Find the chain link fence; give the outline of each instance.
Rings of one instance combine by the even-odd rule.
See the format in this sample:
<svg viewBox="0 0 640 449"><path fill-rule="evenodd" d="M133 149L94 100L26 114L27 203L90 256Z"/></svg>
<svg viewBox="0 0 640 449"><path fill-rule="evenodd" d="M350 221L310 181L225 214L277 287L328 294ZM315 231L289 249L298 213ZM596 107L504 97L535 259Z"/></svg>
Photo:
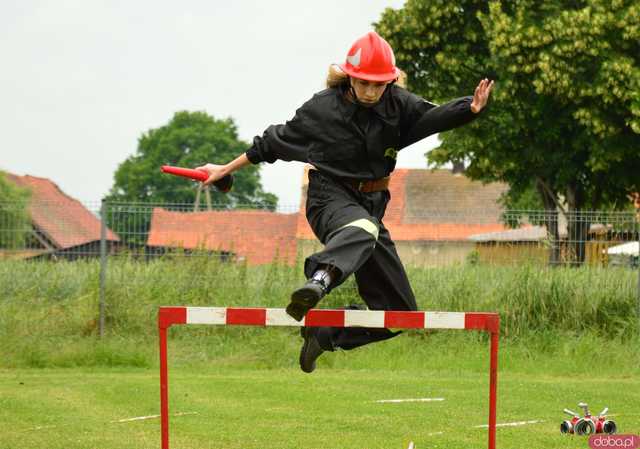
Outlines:
<svg viewBox="0 0 640 449"><path fill-rule="evenodd" d="M0 258L32 260L75 260L81 258L126 257L144 261L169 255L180 257L215 257L227 262L254 265L277 263L294 264L322 247L306 221L304 211L295 206L279 207L275 211L247 206L234 207L210 205L202 209L190 204L111 203L77 203L73 206L54 202L33 202L29 205L0 202ZM479 209L463 211L449 210L418 212L392 206L388 208L383 224L391 233L401 258L407 266L432 267L460 264L512 265L526 263L555 266L638 267L639 218L637 212L575 211L570 213L558 211L499 211Z"/></svg>
<svg viewBox="0 0 640 449"><path fill-rule="evenodd" d="M143 264L157 259L202 257L215 258L224 263L252 266L279 264L294 266L321 247L298 206L280 207L274 211L247 206L230 208L211 204L202 207L187 204L109 203L81 203L74 200L62 202L32 201L28 204L0 202L0 260L17 259L34 262L100 259L101 299L109 274L109 260L123 258ZM509 211L498 208L419 208L391 201L383 222L393 237L400 257L407 267L432 268L465 264L497 266L532 264L546 267L565 266L575 267L586 266L596 269L638 270L638 294L640 307L640 220L637 212L579 211Z"/></svg>

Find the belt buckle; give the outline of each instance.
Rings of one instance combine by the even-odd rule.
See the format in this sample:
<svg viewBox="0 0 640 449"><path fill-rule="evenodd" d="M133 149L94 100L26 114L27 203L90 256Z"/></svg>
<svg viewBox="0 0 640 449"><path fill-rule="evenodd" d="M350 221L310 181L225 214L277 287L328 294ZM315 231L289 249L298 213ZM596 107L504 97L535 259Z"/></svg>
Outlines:
<svg viewBox="0 0 640 449"><path fill-rule="evenodd" d="M363 187L364 187L365 181L359 181L358 184L357 190L360 191L362 191Z"/></svg>

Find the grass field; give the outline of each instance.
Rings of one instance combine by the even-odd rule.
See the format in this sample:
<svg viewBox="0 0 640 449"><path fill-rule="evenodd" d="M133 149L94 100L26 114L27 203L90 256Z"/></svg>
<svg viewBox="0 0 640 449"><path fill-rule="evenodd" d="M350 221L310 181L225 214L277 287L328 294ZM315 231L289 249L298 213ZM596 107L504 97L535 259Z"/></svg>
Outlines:
<svg viewBox="0 0 640 449"><path fill-rule="evenodd" d="M406 448L411 440L420 448L486 448L487 429L477 427L487 423L488 387L488 346L479 334L460 335L452 331L409 335L354 351L330 353L322 356L317 371L308 376L295 367L300 340L292 330L257 330L255 337L277 338L282 343L275 356L268 344L234 345L227 352L209 348L205 338L196 343L176 337L170 343L170 389L171 413L183 415L171 417L172 447L188 449L212 448L257 449L373 449ZM159 422L157 418L123 422L119 420L159 414L159 380L155 361L148 367L114 367L22 369L0 369L0 449L20 449L159 448ZM564 406L575 409L578 401L588 401L596 413L608 405L622 433L640 432L640 381L636 350L626 345L599 357L578 359L560 349L553 354L529 350L518 342L504 342L501 353L499 381L498 423L538 421L524 426L498 428L498 448L588 448L586 437L563 436L558 432ZM444 401L409 403L375 403L377 399L444 398ZM141 351L155 352L155 339L138 342ZM243 340L244 330L237 328L227 331L229 340ZM604 342L575 340L577 346ZM221 344L214 336L212 343Z"/></svg>
<svg viewBox="0 0 640 449"><path fill-rule="evenodd" d="M405 449L412 440L418 448L485 448L488 417L488 340L483 333L451 331L426 332L410 331L395 339L348 352L324 354L315 373L307 376L296 365L301 340L296 329L227 328L190 326L172 328L170 343L170 394L172 417L172 448L313 449ZM30 264L7 262L0 263L0 449L104 449L160 447L159 419L118 421L159 414L159 388L155 312L159 304L268 306L281 307L289 289L301 279L298 270L275 266L255 270L191 260L143 264L127 261L110 262L107 293L107 335L101 340L97 335L97 263ZM608 405L622 433L640 433L640 343L635 312L637 272L620 270L461 267L409 271L422 309L498 311L503 318L499 378L498 423L536 421L525 425L498 428L498 448L588 448L586 437L559 435L563 407L577 409L577 402L587 401L595 414ZM354 288L348 284L327 298L326 307L337 307L356 300ZM376 399L445 398L436 402L376 403Z"/></svg>

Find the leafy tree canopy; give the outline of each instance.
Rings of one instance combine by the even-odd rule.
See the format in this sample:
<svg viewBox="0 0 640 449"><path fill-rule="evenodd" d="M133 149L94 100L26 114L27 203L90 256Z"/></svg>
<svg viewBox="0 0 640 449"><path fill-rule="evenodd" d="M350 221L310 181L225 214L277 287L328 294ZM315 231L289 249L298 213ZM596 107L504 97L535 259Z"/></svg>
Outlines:
<svg viewBox="0 0 640 449"><path fill-rule="evenodd" d="M428 155L429 161L436 164L466 160L469 164L467 175L474 179L507 182L511 187L510 197L516 199L534 185L547 209L553 210L564 201L570 210L626 207L629 193L640 190L640 96L640 4L635 0L523 0L518 2L475 0L409 0L401 10L387 9L377 25L378 32L388 39L395 51L399 66L407 72L411 89L429 99L444 100L472 92L479 79L488 77L496 80L493 98L482 119L443 136L442 146Z"/></svg>
<svg viewBox="0 0 640 449"><path fill-rule="evenodd" d="M250 146L238 138L237 129L232 119L217 120L204 112L193 112L183 111L176 113L169 123L156 129L151 129L140 137L136 153L121 163L115 174L115 183L106 199L112 201L179 203L194 203L196 189L194 184L186 179L160 173L160 167L165 164L192 168L208 162L215 163L224 163L236 157ZM277 202L277 197L262 190L257 166L249 166L234 174L234 185L232 191L224 195L212 189L214 203L228 205L250 205L274 209Z"/></svg>

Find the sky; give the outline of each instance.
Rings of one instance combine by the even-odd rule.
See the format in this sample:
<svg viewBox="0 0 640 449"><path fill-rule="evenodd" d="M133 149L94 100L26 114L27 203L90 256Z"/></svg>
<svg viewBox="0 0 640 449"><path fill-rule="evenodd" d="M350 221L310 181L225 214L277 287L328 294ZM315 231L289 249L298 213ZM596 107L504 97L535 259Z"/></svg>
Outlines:
<svg viewBox="0 0 640 449"><path fill-rule="evenodd" d="M322 87L329 64L343 61L353 41L372 29L386 7L401 8L405 0L327 0L302 2L298 0L152 1L84 0L18 1L0 0L0 170L52 179L66 194L84 202L97 202L110 191L117 166L136 151L138 138L146 131L167 124L177 110L204 111L218 119L233 117L241 139L249 142L270 125L290 120L296 109ZM303 171L302 163L279 162L260 165L264 189L277 195L282 208L296 208L299 202ZM401 151L397 167L426 168L424 153L438 143L434 136ZM228 161L202 161L222 164Z"/></svg>

